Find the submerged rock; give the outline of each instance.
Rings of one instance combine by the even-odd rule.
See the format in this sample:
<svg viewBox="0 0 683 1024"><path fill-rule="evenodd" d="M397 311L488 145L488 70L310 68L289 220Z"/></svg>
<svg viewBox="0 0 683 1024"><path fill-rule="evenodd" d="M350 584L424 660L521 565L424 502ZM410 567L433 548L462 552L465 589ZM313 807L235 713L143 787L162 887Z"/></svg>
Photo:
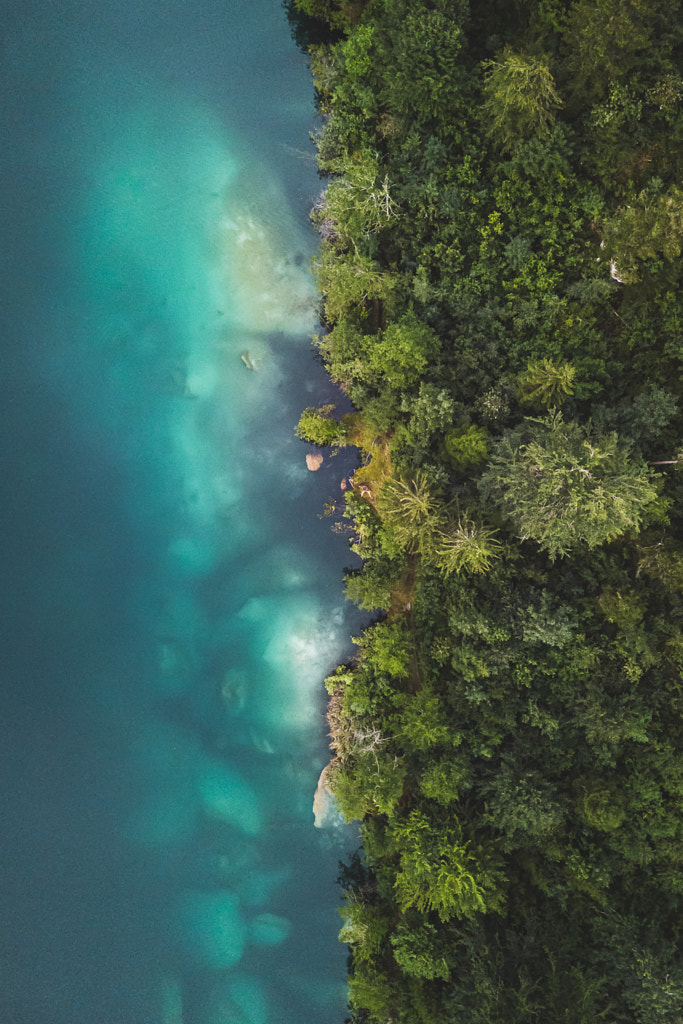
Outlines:
<svg viewBox="0 0 683 1024"><path fill-rule="evenodd" d="M179 909L182 950L190 960L204 968L222 970L232 967L241 959L245 940L245 929L239 913L239 902L235 894L227 891L211 893L194 891L186 894Z"/></svg>
<svg viewBox="0 0 683 1024"><path fill-rule="evenodd" d="M324 460L322 454L318 453L308 453L306 456L306 460L307 468L311 471L317 471L322 465Z"/></svg>
<svg viewBox="0 0 683 1024"><path fill-rule="evenodd" d="M224 701L236 711L243 709L246 703L247 689L247 678L246 673L240 670L232 669L228 669L225 674L221 690L221 695Z"/></svg>
<svg viewBox="0 0 683 1024"><path fill-rule="evenodd" d="M180 979L175 977L166 979L162 982L161 1001L161 1024L183 1024L183 1010L182 989Z"/></svg>
<svg viewBox="0 0 683 1024"><path fill-rule="evenodd" d="M291 927L289 920L269 913L264 913L257 916L252 923L251 936L253 941L262 945L274 945L278 944L286 939L290 931Z"/></svg>
<svg viewBox="0 0 683 1024"><path fill-rule="evenodd" d="M209 763L200 778L198 786L202 812L207 818L226 822L248 835L257 835L261 829L261 818L255 794L250 786L238 774L231 772L223 765Z"/></svg>
<svg viewBox="0 0 683 1024"><path fill-rule="evenodd" d="M210 994L202 1005L199 1015L193 1017L193 1024L266 1024L274 1019L274 1014L270 1012L262 985L258 980L244 976L240 970L239 976L235 977L231 974L226 977L215 980Z"/></svg>

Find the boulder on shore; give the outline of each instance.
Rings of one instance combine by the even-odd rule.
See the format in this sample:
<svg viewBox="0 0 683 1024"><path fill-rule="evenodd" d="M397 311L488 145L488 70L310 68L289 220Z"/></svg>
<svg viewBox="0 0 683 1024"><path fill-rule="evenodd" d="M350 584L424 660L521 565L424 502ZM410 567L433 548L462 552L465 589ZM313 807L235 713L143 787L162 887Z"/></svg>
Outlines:
<svg viewBox="0 0 683 1024"><path fill-rule="evenodd" d="M340 814L337 802L329 787L327 779L332 764L328 764L322 770L314 796L313 805L314 823L316 828L326 828L338 819Z"/></svg>
<svg viewBox="0 0 683 1024"><path fill-rule="evenodd" d="M316 471L323 465L323 455L319 453L308 453L306 456L306 460L307 468L311 471Z"/></svg>

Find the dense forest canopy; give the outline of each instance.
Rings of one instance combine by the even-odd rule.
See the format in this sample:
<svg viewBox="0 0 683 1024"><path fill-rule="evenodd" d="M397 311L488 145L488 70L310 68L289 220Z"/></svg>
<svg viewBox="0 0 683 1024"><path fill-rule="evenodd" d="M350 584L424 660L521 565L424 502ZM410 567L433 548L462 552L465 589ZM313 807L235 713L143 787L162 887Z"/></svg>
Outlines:
<svg viewBox="0 0 683 1024"><path fill-rule="evenodd" d="M350 1008L357 1024L526 1024L532 1022L651 1024L683 1021L683 534L683 415L680 402L683 349L683 17L675 0L290 0L288 12L300 44L308 46L320 115L316 142L325 188L312 214L321 236L314 268L322 296L320 355L357 410L341 418L332 407L305 410L298 432L314 444L357 445L363 458L346 498L346 520L364 567L346 578L347 595L377 617L358 642L358 658L327 679L333 761L327 776L344 814L362 821L363 856L344 868L343 940L350 944Z"/></svg>

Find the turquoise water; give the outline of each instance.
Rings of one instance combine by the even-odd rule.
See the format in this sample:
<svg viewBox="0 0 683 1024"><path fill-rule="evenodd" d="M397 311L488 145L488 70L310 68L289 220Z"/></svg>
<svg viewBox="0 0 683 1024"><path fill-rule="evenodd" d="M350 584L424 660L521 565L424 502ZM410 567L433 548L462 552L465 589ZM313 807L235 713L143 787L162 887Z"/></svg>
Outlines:
<svg viewBox="0 0 683 1024"><path fill-rule="evenodd" d="M4 0L2 19L2 293L0 463L3 485L0 608L1 683L0 1021L15 1024L330 1024L345 1018L345 950L337 941L335 866L354 837L335 820L325 831L313 828L312 797L326 754L322 677L342 654L351 627L338 585L348 548L316 514L350 468L339 456L311 474L293 430L302 406L328 399L328 386L310 351L315 301L307 264L315 243L306 214L319 187L309 137L312 96L304 60L294 47L278 0L233 4L216 0Z"/></svg>

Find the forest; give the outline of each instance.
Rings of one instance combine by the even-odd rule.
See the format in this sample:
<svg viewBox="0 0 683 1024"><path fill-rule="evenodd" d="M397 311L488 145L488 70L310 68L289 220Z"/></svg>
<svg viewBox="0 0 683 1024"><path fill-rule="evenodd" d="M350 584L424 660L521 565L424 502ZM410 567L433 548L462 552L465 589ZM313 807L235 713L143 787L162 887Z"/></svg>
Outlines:
<svg viewBox="0 0 683 1024"><path fill-rule="evenodd" d="M683 16L674 0L287 0L292 32L309 55L319 118L315 138L323 190L311 214L321 237L313 268L321 295L319 355L355 411L342 415L331 405L304 410L297 433L313 445L357 447L360 462L335 529L346 531L363 568L346 573L345 595L373 616L352 660L327 678L332 759L326 776L345 817L361 821L362 852L342 868L341 940L349 944L350 1020L355 1024L679 1024L683 1019L683 412L681 405L683 348Z"/></svg>

